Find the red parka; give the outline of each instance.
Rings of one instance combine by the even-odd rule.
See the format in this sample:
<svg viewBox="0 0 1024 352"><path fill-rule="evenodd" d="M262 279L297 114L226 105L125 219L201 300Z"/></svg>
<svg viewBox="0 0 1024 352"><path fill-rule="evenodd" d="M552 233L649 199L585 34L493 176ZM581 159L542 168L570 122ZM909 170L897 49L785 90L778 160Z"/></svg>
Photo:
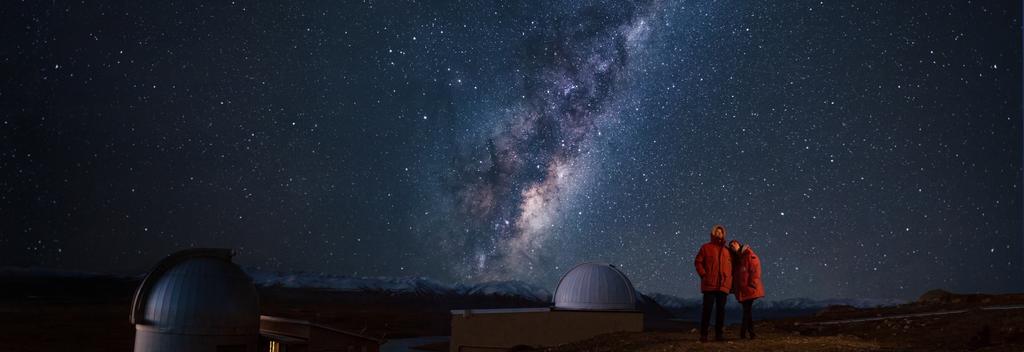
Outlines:
<svg viewBox="0 0 1024 352"><path fill-rule="evenodd" d="M716 291L729 293L732 286L732 256L725 244L724 238L718 238L712 237L712 240L701 247L695 259L695 264L696 270L701 279L701 292L712 292Z"/></svg>
<svg viewBox="0 0 1024 352"><path fill-rule="evenodd" d="M761 278L761 266L758 257L752 249L748 245L743 245L740 249L733 267L733 293L736 295L737 301L741 302L764 297L765 293Z"/></svg>

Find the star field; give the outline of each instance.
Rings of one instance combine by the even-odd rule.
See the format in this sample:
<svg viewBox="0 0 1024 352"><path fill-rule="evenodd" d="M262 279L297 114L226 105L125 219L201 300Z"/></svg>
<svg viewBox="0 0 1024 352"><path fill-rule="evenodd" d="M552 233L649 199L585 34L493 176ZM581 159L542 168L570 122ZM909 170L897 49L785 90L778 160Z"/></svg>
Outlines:
<svg viewBox="0 0 1024 352"><path fill-rule="evenodd" d="M699 294L692 259L714 223L724 224L730 237L751 245L761 257L768 298L811 297L913 298L930 289L994 292L1024 291L1024 240L1022 236L1021 9L1019 3L951 2L905 3L658 1L594 3L376 2L340 3L115 4L84 2L18 2L4 5L0 112L0 265L138 274L173 250L197 246L233 247L241 264L259 269L378 276L428 276L447 281L522 280L551 288L566 269L584 260L619 264L641 291L690 296Z"/></svg>

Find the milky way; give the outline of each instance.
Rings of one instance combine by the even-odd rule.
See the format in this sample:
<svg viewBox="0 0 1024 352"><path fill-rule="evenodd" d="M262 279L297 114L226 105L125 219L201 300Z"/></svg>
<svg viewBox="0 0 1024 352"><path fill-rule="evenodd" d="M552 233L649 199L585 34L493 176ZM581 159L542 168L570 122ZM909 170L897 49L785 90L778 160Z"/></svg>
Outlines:
<svg viewBox="0 0 1024 352"><path fill-rule="evenodd" d="M544 248L564 203L572 201L576 186L587 173L587 162L581 155L591 152L590 140L609 119L615 119L622 107L617 106L625 70L639 51L650 28L647 22L649 7L625 4L615 6L587 7L551 21L553 28L544 31L542 36L528 40L522 54L530 57L531 65L525 68L524 104L515 107L478 149L480 153L461 158L459 185L455 187L459 214L472 224L472 229L464 232L470 242L467 258L476 262L463 265L474 276L487 279L526 278L547 253Z"/></svg>
<svg viewBox="0 0 1024 352"><path fill-rule="evenodd" d="M174 250L195 247L233 247L239 264L258 270L307 271L360 276L425 276L448 282L518 279L551 289L568 267L587 260L617 264L641 292L699 296L692 260L714 223L725 224L730 237L748 243L760 255L768 298L807 297L915 298L928 290L1003 292L1024 290L1020 2L663 1L659 2L477 1L205 2L197 6L173 2L69 2L57 0L5 2L0 90L0 265L140 274Z"/></svg>

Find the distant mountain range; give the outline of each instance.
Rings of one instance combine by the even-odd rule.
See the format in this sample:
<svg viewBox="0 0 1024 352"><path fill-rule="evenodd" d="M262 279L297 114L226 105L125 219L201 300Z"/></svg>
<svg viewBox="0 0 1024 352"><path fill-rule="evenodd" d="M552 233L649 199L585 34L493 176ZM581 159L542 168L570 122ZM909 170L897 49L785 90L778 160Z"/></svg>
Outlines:
<svg viewBox="0 0 1024 352"><path fill-rule="evenodd" d="M755 307L764 310L821 309L830 306L844 305L859 308L872 308L882 306L892 306L907 303L907 301L898 299L819 299L800 298L774 299L762 299L755 301ZM658 293L654 293L649 296L663 306L669 309L673 309L693 307L700 307L702 303L700 298L684 298Z"/></svg>
<svg viewBox="0 0 1024 352"><path fill-rule="evenodd" d="M248 271L258 285L270 287L307 288L315 288L350 292L371 291L396 294L445 295L489 295L517 297L531 301L551 302L551 292L543 288L519 281L500 281L471 284L446 284L427 277L357 277L309 273L283 273ZM777 300L769 299L755 301L755 308L760 311L774 313L770 316L790 316L811 314L827 307L841 305L863 308L900 305L907 301L896 299L825 299L790 298ZM677 316L685 317L692 316L701 309L701 298L684 298L660 293L640 294L642 304L646 304L644 297Z"/></svg>
<svg viewBox="0 0 1024 352"><path fill-rule="evenodd" d="M519 281L497 281L469 284L448 284L426 277L354 277L337 275L296 272L291 273L247 271L257 285L267 287L314 288L353 292L367 291L397 294L444 295L485 295L512 296L534 301L550 301L551 294L548 290Z"/></svg>
<svg viewBox="0 0 1024 352"><path fill-rule="evenodd" d="M544 305L551 301L552 294L547 289L516 280L463 284L449 284L425 277L363 277L301 272L269 272L250 269L246 271L258 286L267 288L310 289L357 294L361 296L415 296L458 301L462 297L501 297L525 301L534 306ZM829 306L849 306L859 308L900 305L907 301L896 299L825 299L789 298L757 300L754 308L761 313L759 318L778 318L813 314ZM0 268L0 277L16 285L30 283L23 280L9 281L18 278L31 278L35 281L86 281L113 280L121 285L134 286L136 281L140 281L143 275L131 276L90 273L31 268L6 268ZM642 294L638 298L639 308L647 313L670 314L676 318L688 320L698 319L701 306L701 298L684 298L660 293ZM730 316L736 314L739 307L736 303L727 305ZM33 295L44 294L33 291Z"/></svg>
<svg viewBox="0 0 1024 352"><path fill-rule="evenodd" d="M760 299L754 302L755 319L775 319L813 315L830 306L848 306L858 308L888 307L908 303L907 301L898 299L820 299L798 298L788 298L784 299ZM650 299L656 302L676 318L686 320L699 320L702 304L702 298L684 298L658 293L650 294ZM737 319L741 313L740 306L730 297L726 310L731 319Z"/></svg>

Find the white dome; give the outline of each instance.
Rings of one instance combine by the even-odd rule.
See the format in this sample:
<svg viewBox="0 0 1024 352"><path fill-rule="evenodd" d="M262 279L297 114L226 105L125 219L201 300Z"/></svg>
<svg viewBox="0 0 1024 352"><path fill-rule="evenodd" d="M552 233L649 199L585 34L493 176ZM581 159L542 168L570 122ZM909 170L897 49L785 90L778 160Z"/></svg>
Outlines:
<svg viewBox="0 0 1024 352"><path fill-rule="evenodd" d="M585 263L578 265L566 273L559 282L554 295L555 308L577 310L636 310L636 295L634 287L629 280L620 270L609 264Z"/></svg>
<svg viewBox="0 0 1024 352"><path fill-rule="evenodd" d="M132 323L163 333L195 335L238 335L253 334L258 331L259 317L258 296L251 279L236 265L232 263L230 250L218 249L198 249L178 252L166 258L144 279L137 292L133 304Z"/></svg>

